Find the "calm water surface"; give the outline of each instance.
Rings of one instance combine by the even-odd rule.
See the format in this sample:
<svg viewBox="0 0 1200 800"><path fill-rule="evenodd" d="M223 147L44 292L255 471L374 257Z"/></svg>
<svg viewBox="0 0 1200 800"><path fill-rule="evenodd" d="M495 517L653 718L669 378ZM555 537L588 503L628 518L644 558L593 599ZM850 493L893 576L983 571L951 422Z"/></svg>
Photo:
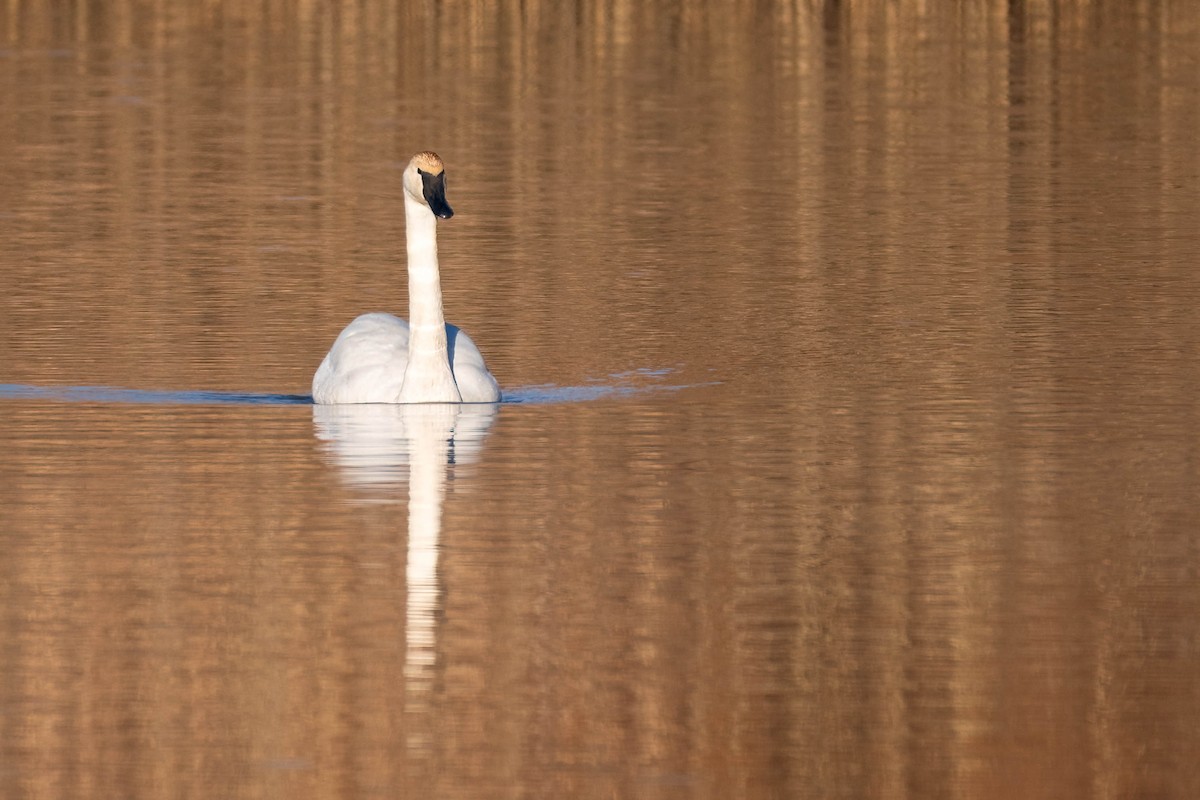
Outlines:
<svg viewBox="0 0 1200 800"><path fill-rule="evenodd" d="M6 3L0 10L0 758L0 797L1191 798L1200 796L1200 434L1200 10L1186 2L781 3L436 5L367 2L332 9L318 3ZM412 153L429 147L446 160L455 218L439 226L447 316L472 334L511 401L498 406L321 408L306 403L312 373L340 328L362 310L406 311L400 169Z"/></svg>

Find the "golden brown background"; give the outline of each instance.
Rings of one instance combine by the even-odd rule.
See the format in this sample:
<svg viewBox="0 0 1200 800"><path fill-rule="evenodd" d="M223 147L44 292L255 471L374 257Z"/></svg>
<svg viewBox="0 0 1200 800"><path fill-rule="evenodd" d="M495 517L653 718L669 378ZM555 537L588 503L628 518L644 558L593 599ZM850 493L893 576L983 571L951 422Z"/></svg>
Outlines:
<svg viewBox="0 0 1200 800"><path fill-rule="evenodd" d="M1191 798L1200 796L1200 515L1196 508L1200 365L1200 5L1188 2L360 2L9 2L0 6L0 797ZM515 399L529 386L600 388L596 402L503 405L476 454L445 466L433 664L414 669L406 636L407 444L395 441L388 481L341 458L304 404L220 401L225 392L302 395L337 330L361 310L406 310L399 173L410 154L429 147L446 160L455 219L440 226L446 305ZM38 391L95 384L135 389L116 403L75 389L49 400Z"/></svg>

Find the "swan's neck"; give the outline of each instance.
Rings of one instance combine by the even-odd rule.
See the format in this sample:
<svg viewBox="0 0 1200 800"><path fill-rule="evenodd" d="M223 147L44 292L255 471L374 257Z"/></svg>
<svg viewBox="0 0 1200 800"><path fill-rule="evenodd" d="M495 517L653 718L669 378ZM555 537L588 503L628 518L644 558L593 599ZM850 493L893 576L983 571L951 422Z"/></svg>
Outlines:
<svg viewBox="0 0 1200 800"><path fill-rule="evenodd" d="M436 219L428 207L405 195L409 293L409 348L407 365L399 399L403 403L438 402L462 402L450 365L441 290L436 237Z"/></svg>

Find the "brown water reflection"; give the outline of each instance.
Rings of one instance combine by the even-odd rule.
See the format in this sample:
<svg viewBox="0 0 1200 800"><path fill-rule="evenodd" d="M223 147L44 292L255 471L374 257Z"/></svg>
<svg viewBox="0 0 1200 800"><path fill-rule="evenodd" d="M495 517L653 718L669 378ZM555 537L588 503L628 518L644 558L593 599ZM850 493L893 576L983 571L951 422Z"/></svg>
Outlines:
<svg viewBox="0 0 1200 800"><path fill-rule="evenodd" d="M1185 2L1013 2L915 3L485 4L133 3L4 4L0 19L0 601L0 795L15 797L303 796L600 797L1200 797L1197 494L1200 327L1200 10ZM471 422L391 409L339 417L251 392L301 395L335 333L359 311L405 309L399 166L426 146L445 158L455 212L439 236L448 316L469 331L508 394L544 402L600 393L595 401L507 404ZM92 384L167 391L110 395L58 387Z"/></svg>

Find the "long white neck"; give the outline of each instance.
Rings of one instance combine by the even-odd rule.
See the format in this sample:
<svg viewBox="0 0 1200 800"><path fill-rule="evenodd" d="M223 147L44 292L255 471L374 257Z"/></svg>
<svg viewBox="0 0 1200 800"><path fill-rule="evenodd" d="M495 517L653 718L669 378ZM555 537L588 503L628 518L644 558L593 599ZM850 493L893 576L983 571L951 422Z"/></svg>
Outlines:
<svg viewBox="0 0 1200 800"><path fill-rule="evenodd" d="M409 346L407 366L398 401L404 403L461 402L461 397L450 366L441 290L436 237L436 218L428 207L405 194L406 229L409 285Z"/></svg>

